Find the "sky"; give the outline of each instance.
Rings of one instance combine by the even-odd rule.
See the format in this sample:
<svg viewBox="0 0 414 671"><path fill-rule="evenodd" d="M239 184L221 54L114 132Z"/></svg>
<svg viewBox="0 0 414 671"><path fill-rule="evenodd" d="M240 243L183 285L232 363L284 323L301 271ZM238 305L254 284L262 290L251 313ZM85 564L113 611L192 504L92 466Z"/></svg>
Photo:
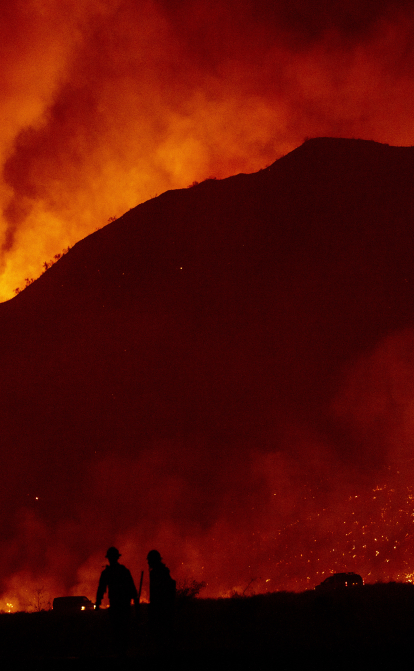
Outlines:
<svg viewBox="0 0 414 671"><path fill-rule="evenodd" d="M259 170L301 144L306 137L327 136L357 137L397 145L413 145L413 44L414 10L410 1L333 0L315 3L310 0L152 0L137 2L133 0L0 0L0 110L2 121L0 140L0 301L9 300L26 279L38 277L46 261L132 207L167 190L186 187L194 181Z"/></svg>

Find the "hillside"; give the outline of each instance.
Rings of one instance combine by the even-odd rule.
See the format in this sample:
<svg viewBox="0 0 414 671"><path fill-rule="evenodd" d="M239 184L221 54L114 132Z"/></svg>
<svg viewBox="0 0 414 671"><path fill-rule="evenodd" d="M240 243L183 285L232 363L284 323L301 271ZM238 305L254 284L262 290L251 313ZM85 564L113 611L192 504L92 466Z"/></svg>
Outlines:
<svg viewBox="0 0 414 671"><path fill-rule="evenodd" d="M139 526L145 541L167 521L187 535L201 535L224 516L237 515L236 529L253 515L252 528L265 507L261 496L269 492L262 472L254 472L255 460L276 452L289 455L286 427L297 426L331 447L333 474L340 464L364 476L387 462L386 449L379 441L374 450L370 437L346 428L332 413L332 401L341 386L344 368L371 351L386 337L414 326L413 203L414 148L397 148L366 141L322 138L310 141L258 173L205 182L188 189L167 192L127 212L121 218L76 244L61 260L19 295L0 306L1 445L4 479L1 490L5 545L16 537L16 515L40 496L34 515L50 529L58 530L62 520L74 520L80 536L69 541L75 565L65 569L69 584L76 566L118 533ZM49 530L34 541L38 555L23 555L31 534L3 553L2 577L39 559L49 542ZM310 442L300 457L312 461L313 447Z"/></svg>

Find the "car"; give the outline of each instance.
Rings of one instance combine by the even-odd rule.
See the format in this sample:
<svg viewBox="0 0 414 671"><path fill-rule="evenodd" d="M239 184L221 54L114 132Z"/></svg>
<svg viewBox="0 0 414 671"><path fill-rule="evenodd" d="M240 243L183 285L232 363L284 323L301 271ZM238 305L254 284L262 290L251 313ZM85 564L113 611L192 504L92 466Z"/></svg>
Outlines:
<svg viewBox="0 0 414 671"><path fill-rule="evenodd" d="M65 597L56 597L53 601L53 611L61 613L73 613L85 611L90 611L95 609L95 605L85 596L67 596Z"/></svg>
<svg viewBox="0 0 414 671"><path fill-rule="evenodd" d="M319 585L314 589L320 591L329 591L348 588L362 587L364 583L362 577L358 574L351 572L346 573L337 573L332 575L327 578Z"/></svg>

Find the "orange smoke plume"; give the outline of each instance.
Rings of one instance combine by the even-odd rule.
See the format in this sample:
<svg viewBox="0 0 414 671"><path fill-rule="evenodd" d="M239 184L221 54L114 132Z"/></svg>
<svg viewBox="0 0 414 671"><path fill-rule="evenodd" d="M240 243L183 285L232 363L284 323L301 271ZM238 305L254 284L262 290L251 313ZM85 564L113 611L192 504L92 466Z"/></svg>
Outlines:
<svg viewBox="0 0 414 671"><path fill-rule="evenodd" d="M355 136L395 144L412 143L411 27L413 15L404 2L354 8L353 3L332 3L332 8L323 12L309 2L196 2L175 3L151 0L137 4L131 0L56 1L21 3L2 3L1 40L2 127L0 141L2 219L0 226L1 263L0 301L12 297L14 288L24 286L24 279L38 276L46 260L133 206L168 189L186 186L196 180L258 170L300 144L305 136L328 135Z"/></svg>

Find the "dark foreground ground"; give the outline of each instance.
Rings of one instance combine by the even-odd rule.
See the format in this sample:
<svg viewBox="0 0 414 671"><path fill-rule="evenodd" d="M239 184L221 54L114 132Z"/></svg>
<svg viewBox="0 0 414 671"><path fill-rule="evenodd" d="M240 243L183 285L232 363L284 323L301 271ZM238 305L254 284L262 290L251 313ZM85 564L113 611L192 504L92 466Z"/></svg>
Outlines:
<svg viewBox="0 0 414 671"><path fill-rule="evenodd" d="M87 612L72 616L59 616L52 612L0 614L1 659L4 667L17 661L30 662L30 668L147 668L176 667L188 669L240 668L287 669L380 669L405 668L412 663L414 636L414 585L390 583L373 585L329 594L320 594L311 591L300 594L283 593L219 600L194 599L178 603L174 639L171 646L163 650L156 649L148 636L145 605L141 606L141 612L131 620L131 643L125 660L114 655L107 611Z"/></svg>

